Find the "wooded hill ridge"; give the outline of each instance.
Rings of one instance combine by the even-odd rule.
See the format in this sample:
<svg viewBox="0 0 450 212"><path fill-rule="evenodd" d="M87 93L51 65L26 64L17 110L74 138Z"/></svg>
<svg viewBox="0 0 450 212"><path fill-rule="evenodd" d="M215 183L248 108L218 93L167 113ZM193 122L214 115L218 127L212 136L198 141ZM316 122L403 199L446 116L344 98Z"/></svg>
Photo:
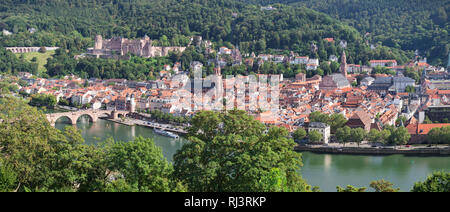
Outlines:
<svg viewBox="0 0 450 212"><path fill-rule="evenodd" d="M265 5L275 4L279 3L299 7L307 7L327 14L357 29L363 35L367 35L367 39L372 43L380 43L386 46L407 51L412 51L419 50L419 54L428 58L428 62L433 65L437 65L446 66L450 47L449 39L450 24L448 16L450 12L450 0L339 0L241 0L239 1L250 3Z"/></svg>
<svg viewBox="0 0 450 212"><path fill-rule="evenodd" d="M300 54L327 60L329 55L340 55L342 51L338 46L324 43L323 39L331 37L338 41L343 40L347 41L348 45L346 50L349 63L366 64L372 59L395 59L401 63L409 60L413 56L412 51L403 51L397 48L389 48L381 46L375 50L371 50L365 37L360 34L356 29L325 14L307 8L278 5L278 9L273 11L262 11L259 5L251 4L234 0L219 0L215 1L201 0L186 0L182 1L170 0L79 0L58 1L52 0L7 0L0 3L0 29L5 29L11 31L13 35L0 37L0 45L7 46L58 46L68 49L81 51L93 46L93 39L95 35L100 34L106 38L114 36L120 36L128 38L135 38L147 35L153 39L173 45L186 45L192 35L200 35L205 39L221 44L225 43L239 45L241 52L248 53L254 52L261 53L272 49L291 50ZM313 42L320 47L315 56L310 49ZM31 28L35 28L36 32L31 34L27 31Z"/></svg>

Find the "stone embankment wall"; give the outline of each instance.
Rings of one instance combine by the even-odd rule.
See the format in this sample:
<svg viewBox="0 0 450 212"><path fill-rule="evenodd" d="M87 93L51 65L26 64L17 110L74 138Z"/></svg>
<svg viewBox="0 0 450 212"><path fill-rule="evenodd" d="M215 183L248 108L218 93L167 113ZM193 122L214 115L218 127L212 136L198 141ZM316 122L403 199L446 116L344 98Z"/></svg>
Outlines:
<svg viewBox="0 0 450 212"><path fill-rule="evenodd" d="M437 155L450 156L450 148L424 148L404 149L400 149L378 148L369 148L347 147L340 148L328 147L318 147L300 146L296 146L294 151L305 151L317 153L343 154L349 154L372 155L389 155L394 154L417 155Z"/></svg>

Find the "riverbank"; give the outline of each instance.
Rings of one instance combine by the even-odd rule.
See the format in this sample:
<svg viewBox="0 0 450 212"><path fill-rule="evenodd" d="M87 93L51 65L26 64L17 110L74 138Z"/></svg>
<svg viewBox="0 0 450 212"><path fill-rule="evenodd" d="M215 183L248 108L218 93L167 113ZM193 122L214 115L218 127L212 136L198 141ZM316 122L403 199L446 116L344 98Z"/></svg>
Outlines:
<svg viewBox="0 0 450 212"><path fill-rule="evenodd" d="M307 146L297 145L294 149L295 151L302 152L306 151L307 152L319 153L336 154L342 154L365 155L386 155L401 154L405 155L426 156L450 156L450 147L430 147L408 148L399 148L367 147L336 147L313 145L315 146Z"/></svg>
<svg viewBox="0 0 450 212"><path fill-rule="evenodd" d="M161 124L134 119L125 119L124 121L120 119L117 119L101 118L108 121L116 122L115 123L126 125L129 126L141 126L149 128L154 128L166 131L173 132L178 134L183 135L187 134L187 131L184 130L168 124Z"/></svg>
<svg viewBox="0 0 450 212"><path fill-rule="evenodd" d="M123 121L120 119L113 119L100 117L100 119L101 119L113 122L120 124L126 125L129 126L133 126L136 125L132 122L127 121Z"/></svg>

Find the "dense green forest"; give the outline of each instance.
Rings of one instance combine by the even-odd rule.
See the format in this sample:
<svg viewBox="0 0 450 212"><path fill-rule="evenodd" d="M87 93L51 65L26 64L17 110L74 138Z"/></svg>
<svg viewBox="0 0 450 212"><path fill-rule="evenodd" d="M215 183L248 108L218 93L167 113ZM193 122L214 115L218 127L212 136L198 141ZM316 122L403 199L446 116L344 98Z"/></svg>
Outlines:
<svg viewBox="0 0 450 212"><path fill-rule="evenodd" d="M327 14L355 28L363 35L367 35L366 39L373 44L380 43L387 46L408 51L412 51L419 50L419 55L428 57L430 64L446 66L450 47L449 38L450 25L448 15L450 12L450 0L339 0L242 0L240 1L251 3L258 3L264 5L279 3L286 4L293 6L302 6L316 10Z"/></svg>
<svg viewBox="0 0 450 212"><path fill-rule="evenodd" d="M35 74L37 73L38 69L38 64L36 63L31 63L24 60L26 59L19 57L19 58L11 52L4 49L5 48L0 48L0 73L4 73L13 74L20 72L29 72Z"/></svg>
<svg viewBox="0 0 450 212"><path fill-rule="evenodd" d="M310 9L279 5L277 10L271 11L261 11L260 7L255 5L232 0L209 1L203 0L188 0L184 1L166 0L156 0L152 1L144 0L78 0L60 1L38 0L26 0L21 1L3 1L0 5L0 29L10 30L14 34L7 36L0 36L0 46L59 46L69 50L71 54L81 53L88 47L93 47L93 38L96 34L100 34L107 38L113 36L121 36L129 38L135 38L147 35L162 45L185 45L188 41L190 36L201 35L205 39L211 40L217 45L238 45L243 53L255 53L267 52L278 49L286 51L291 50L299 54L327 60L330 55L340 55L342 48L336 43L325 42L322 38L331 37L338 41L343 40L348 41L347 52L349 63L367 64L370 59L396 59L401 62L407 62L412 56L412 52L407 52L384 46L371 50L367 40L354 28L342 23L327 15ZM311 51L311 43L317 44L317 51ZM37 32L29 33L30 28L35 28ZM188 60L183 62L189 63L189 56L185 56ZM73 72L72 68L66 72Z"/></svg>

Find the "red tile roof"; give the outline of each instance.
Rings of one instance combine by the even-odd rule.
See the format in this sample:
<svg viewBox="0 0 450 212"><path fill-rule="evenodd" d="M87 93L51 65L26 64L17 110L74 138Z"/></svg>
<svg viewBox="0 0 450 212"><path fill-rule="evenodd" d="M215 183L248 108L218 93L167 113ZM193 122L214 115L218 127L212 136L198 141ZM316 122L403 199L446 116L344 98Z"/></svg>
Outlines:
<svg viewBox="0 0 450 212"><path fill-rule="evenodd" d="M439 124L420 124L418 125L418 129L417 129L418 134L425 135L429 133L433 128L440 128L450 126L450 124L447 124L441 123Z"/></svg>

